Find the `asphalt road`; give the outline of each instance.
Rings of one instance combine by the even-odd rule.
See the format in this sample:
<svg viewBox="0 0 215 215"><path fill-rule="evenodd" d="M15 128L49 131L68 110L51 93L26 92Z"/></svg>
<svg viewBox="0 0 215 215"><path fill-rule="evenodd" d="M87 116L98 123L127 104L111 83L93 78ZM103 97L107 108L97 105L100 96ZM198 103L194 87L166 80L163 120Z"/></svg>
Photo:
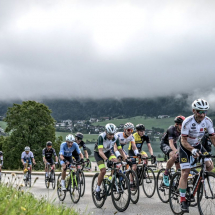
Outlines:
<svg viewBox="0 0 215 215"><path fill-rule="evenodd" d="M32 182L38 177L38 179L35 184L31 188L26 190L32 193L38 198L45 197L48 201L52 202L56 205L64 204L68 207L74 208L80 212L80 214L96 214L100 215L102 214L106 215L120 213L115 208L112 203L111 197L108 197L104 205L101 209L96 208L93 202L91 194L91 189L92 177L86 177L86 186L85 195L79 199L81 200L77 204L73 204L73 203L68 192L66 197L63 202L59 202L56 189L54 190L51 188L47 189L45 186L44 177L43 175L32 175ZM158 215L172 215L172 213L169 204L165 204L161 202L156 192L152 198L147 198L143 192L142 187L140 187L140 197L139 202L135 205L131 203L128 208L123 214L126 215L138 215L142 214L153 215L157 214ZM16 179L15 184L22 184L22 175L15 175ZM189 215L197 215L198 213L197 208L192 208L191 206ZM9 176L11 181L11 174L7 174L5 179L2 180L7 181ZM24 186L23 189L27 189Z"/></svg>

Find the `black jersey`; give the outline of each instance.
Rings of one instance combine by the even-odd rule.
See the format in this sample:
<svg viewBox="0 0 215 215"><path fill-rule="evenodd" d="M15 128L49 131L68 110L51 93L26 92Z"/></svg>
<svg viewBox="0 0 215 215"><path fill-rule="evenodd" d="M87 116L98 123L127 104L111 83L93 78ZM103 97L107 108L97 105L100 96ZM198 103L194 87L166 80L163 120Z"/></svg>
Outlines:
<svg viewBox="0 0 215 215"><path fill-rule="evenodd" d="M49 151L47 148L44 148L42 152L43 157L45 157L47 159L51 159L52 157L52 155L57 156L56 153L55 149L53 148L52 147Z"/></svg>
<svg viewBox="0 0 215 215"><path fill-rule="evenodd" d="M171 125L164 134L161 140L162 145L164 143L168 145L169 145L169 140L173 139L173 142L175 145L181 133L179 132L175 126Z"/></svg>

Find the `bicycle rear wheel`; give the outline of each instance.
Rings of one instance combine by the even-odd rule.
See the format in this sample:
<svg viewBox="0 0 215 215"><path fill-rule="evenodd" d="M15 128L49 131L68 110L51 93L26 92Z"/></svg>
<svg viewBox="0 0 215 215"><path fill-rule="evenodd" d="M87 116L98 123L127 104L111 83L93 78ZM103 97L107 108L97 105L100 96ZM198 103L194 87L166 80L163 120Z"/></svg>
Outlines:
<svg viewBox="0 0 215 215"><path fill-rule="evenodd" d="M73 202L74 203L78 203L79 199L80 201L81 192L81 188L79 176L79 171L75 172L77 173L71 172L72 175L71 175L69 183L70 183L70 195L71 199Z"/></svg>
<svg viewBox="0 0 215 215"><path fill-rule="evenodd" d="M201 183L198 189L197 194L197 200L198 208L200 215L209 215L214 214L215 208L215 174L211 172L206 172L205 180L205 184L203 193L201 193L201 187L203 187L203 183Z"/></svg>
<svg viewBox="0 0 215 215"><path fill-rule="evenodd" d="M168 203L169 201L169 187L165 186L163 183L163 176L165 169L161 169L158 173L157 178L157 192L160 199L163 203Z"/></svg>
<svg viewBox="0 0 215 215"><path fill-rule="evenodd" d="M175 215L181 215L184 213L181 210L180 200L179 185L179 181L181 176L181 172L176 172L172 177L170 184L169 191L169 199L170 207L172 211Z"/></svg>
<svg viewBox="0 0 215 215"><path fill-rule="evenodd" d="M31 186L31 172L29 172L28 175L28 184L30 188Z"/></svg>
<svg viewBox="0 0 215 215"><path fill-rule="evenodd" d="M83 171L80 171L79 174L80 180L81 192L81 196L82 198L85 192L85 177Z"/></svg>
<svg viewBox="0 0 215 215"><path fill-rule="evenodd" d="M100 191L100 196L102 197L100 201L99 202L96 198L96 189L98 182L98 177L99 173L96 173L93 178L92 183L91 189L92 197L94 203L97 208L101 208L104 204L106 199L107 198L105 185L104 180L102 182L100 187L101 193Z"/></svg>
<svg viewBox="0 0 215 215"><path fill-rule="evenodd" d="M138 180L139 181L136 174L133 170L129 170L126 174L127 177L130 183L131 199L132 203L135 204L138 202L139 198L139 184Z"/></svg>
<svg viewBox="0 0 215 215"><path fill-rule="evenodd" d="M65 199L66 195L66 191L63 191L61 188L61 177L62 179L61 173L60 173L57 180L57 192L59 200L62 201Z"/></svg>
<svg viewBox="0 0 215 215"><path fill-rule="evenodd" d="M156 186L156 181L154 172L150 167L146 167L144 170L143 177L144 175L142 184L143 190L144 192L147 197L150 198L154 195Z"/></svg>
<svg viewBox="0 0 215 215"><path fill-rule="evenodd" d="M116 176L112 176L113 179L111 187L111 195L113 204L118 211L122 212L126 210L129 205L131 197L130 187L128 179L125 175L121 173L117 173Z"/></svg>

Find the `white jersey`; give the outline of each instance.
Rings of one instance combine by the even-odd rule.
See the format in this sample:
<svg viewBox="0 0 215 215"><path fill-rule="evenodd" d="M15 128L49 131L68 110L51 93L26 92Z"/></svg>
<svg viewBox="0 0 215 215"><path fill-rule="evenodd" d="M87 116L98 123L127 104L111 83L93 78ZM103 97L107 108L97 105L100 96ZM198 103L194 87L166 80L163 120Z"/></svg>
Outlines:
<svg viewBox="0 0 215 215"><path fill-rule="evenodd" d="M34 158L33 153L31 151L27 154L26 154L25 150L23 153L22 151L21 159Z"/></svg>
<svg viewBox="0 0 215 215"><path fill-rule="evenodd" d="M197 123L194 117L194 115L188 117L183 121L182 126L181 135L184 136L188 136L187 139L188 143L192 146L195 146L199 144L201 140L205 133L206 128L207 129L209 134L213 134L214 132L213 124L212 120L208 117L207 116L199 123Z"/></svg>
<svg viewBox="0 0 215 215"><path fill-rule="evenodd" d="M128 143L133 141L134 143L135 141L134 137L135 136L131 135L128 137L127 138L124 134L124 132L117 132L116 135L118 136L119 142L120 143L122 147Z"/></svg>

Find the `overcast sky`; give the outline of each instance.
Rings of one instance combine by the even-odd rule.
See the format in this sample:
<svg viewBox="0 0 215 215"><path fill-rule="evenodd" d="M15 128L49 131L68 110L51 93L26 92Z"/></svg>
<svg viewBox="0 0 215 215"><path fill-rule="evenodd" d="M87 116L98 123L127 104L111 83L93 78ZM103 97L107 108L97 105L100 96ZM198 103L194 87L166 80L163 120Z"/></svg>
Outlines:
<svg viewBox="0 0 215 215"><path fill-rule="evenodd" d="M215 104L215 18L215 1L190 1L184 0L172 1L145 1L89 0L84 1L78 0L19 0L0 0L0 100L51 98L115 98L136 97L140 98L170 95L179 95L183 93L191 93L191 99L202 97Z"/></svg>

